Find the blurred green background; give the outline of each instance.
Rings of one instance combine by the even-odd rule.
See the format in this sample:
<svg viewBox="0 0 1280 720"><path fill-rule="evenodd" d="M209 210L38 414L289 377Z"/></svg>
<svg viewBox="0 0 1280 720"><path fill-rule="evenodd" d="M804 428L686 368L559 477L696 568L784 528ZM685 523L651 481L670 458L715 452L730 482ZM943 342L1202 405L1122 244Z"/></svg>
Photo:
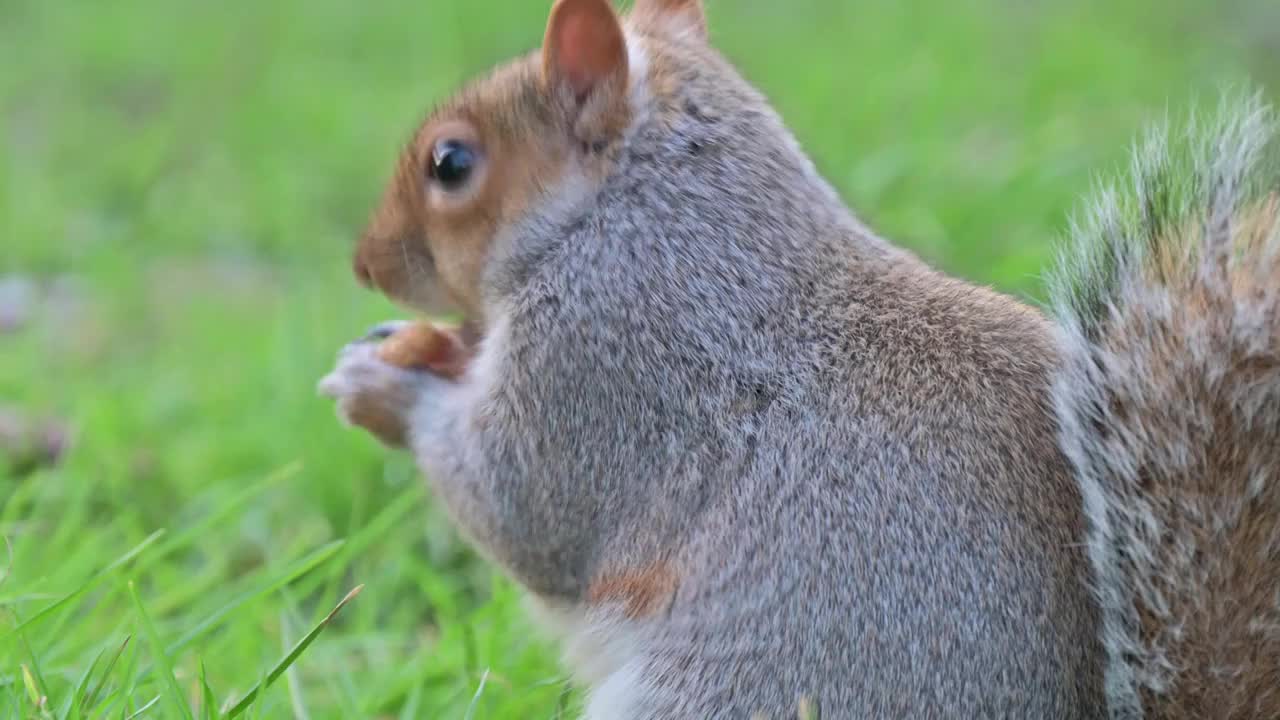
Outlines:
<svg viewBox="0 0 1280 720"><path fill-rule="evenodd" d="M126 717L158 697L143 717L176 717L232 702L251 689L355 584L366 589L249 709L248 716L318 718L571 717L574 704L550 650L523 619L517 591L472 557L428 499L409 462L340 427L313 387L342 343L396 310L353 284L347 255L401 144L430 106L468 76L540 42L548 0L424 0L356 3L350 0L0 0L0 477L0 531L11 551L0 559L0 717ZM1115 169L1144 124L1214 100L1221 85L1252 80L1275 97L1280 86L1280 3L1273 0L708 0L714 41L771 97L828 176L870 224L948 270L1036 300L1051 247L1097 173Z"/></svg>

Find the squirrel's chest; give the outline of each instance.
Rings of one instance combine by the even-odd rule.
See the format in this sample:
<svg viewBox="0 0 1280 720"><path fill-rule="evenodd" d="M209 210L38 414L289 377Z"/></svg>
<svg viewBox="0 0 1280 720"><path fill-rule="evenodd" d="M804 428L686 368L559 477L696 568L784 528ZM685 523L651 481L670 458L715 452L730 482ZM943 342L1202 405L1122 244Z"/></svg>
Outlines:
<svg viewBox="0 0 1280 720"><path fill-rule="evenodd" d="M625 718L642 698L642 659L644 654L640 628L620 614L601 608L553 605L531 596L527 604L531 617L559 640L563 663L578 683L590 690L586 716L590 720L596 718Z"/></svg>

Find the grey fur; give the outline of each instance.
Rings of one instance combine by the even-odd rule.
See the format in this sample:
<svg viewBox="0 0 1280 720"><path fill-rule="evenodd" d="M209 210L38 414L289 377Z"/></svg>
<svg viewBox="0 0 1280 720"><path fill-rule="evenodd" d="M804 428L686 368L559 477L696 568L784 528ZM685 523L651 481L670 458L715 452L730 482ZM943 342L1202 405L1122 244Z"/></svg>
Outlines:
<svg viewBox="0 0 1280 720"><path fill-rule="evenodd" d="M678 588L664 611L626 626L639 655L627 665L639 680L628 718L791 717L802 696L815 701L825 718L1097 717L1102 707L1095 614L1088 596L1078 493L1058 444L1047 388L1057 357L1050 326L1038 313L996 293L940 275L872 234L845 208L762 97L712 49L648 39L653 66L678 57L681 82L614 148L614 171L582 202L548 202L505 237L486 278L487 317L505 319L489 333L484 394L425 379L410 431L421 466L465 533L545 603L581 608L593 577L664 561L676 569Z"/></svg>
<svg viewBox="0 0 1280 720"><path fill-rule="evenodd" d="M1055 291L1063 328L1010 298L942 275L871 233L840 201L763 98L694 34L640 37L632 31L638 109L624 136L581 144L565 176L495 240L484 277L484 347L461 383L383 365L367 342L349 348L323 387L345 407L359 401L402 416L420 464L462 531L569 626L569 647L597 645L580 671L595 693L596 719L790 717L805 697L828 718L1093 718L1105 715L1103 670L1114 717L1137 717L1152 692L1194 703L1178 683L1183 644L1161 645L1142 633L1142 618L1159 614L1161 631L1180 641L1179 608L1239 600L1239 586L1195 593L1207 548L1151 532L1189 528L1187 518L1234 527L1245 514L1260 521L1267 540L1246 550L1267 563L1279 552L1276 364L1276 228L1260 243L1233 246L1244 207L1276 187L1259 162L1267 138L1261 105L1248 105L1184 168L1157 143L1138 157L1136 200L1105 192L1093 219L1075 230L1077 262L1065 264ZM633 613L602 600L598 589L639 572L620 587L645 599ZM1240 637L1272 637L1280 622L1266 613L1249 615ZM1241 467L1193 465L1223 448ZM1174 478L1201 466L1208 483L1179 487ZM1202 219L1203 235L1183 231L1184 217ZM599 183L576 171L605 162ZM1244 677L1249 668L1212 666L1228 678ZM1222 416L1230 421L1226 435L1204 434Z"/></svg>
<svg viewBox="0 0 1280 720"><path fill-rule="evenodd" d="M1055 382L1054 398L1063 422L1062 444L1077 469L1090 521L1089 548L1103 620L1102 637L1109 656L1105 679L1112 717L1275 717L1280 711L1280 508L1280 224L1273 205L1280 200L1280 170L1272 111L1256 96L1230 96L1209 124L1191 122L1180 142L1167 130L1156 131L1135 151L1129 192L1107 187L1076 227L1054 282L1054 305L1061 319L1066 361Z"/></svg>

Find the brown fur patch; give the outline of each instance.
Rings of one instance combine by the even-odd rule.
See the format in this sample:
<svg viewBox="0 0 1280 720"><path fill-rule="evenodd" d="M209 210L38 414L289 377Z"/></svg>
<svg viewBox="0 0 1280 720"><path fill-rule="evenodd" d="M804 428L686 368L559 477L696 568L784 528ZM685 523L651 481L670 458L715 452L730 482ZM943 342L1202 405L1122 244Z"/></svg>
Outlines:
<svg viewBox="0 0 1280 720"><path fill-rule="evenodd" d="M404 448L407 444L406 429L399 409L375 396L355 395L346 407L347 418L354 425L365 429L385 444L391 447Z"/></svg>
<svg viewBox="0 0 1280 720"><path fill-rule="evenodd" d="M354 271L359 280L398 302L428 313L457 308L480 328L484 326L482 281L495 238L518 222L539 198L560 186L566 163L587 150L583 168L589 177L603 177L604 155L593 151L616 139L630 123L626 46L614 11L603 0L560 0L548 25L548 50L527 55L478 80L439 107L423 125L401 157L395 173L355 250ZM464 140L480 157L471 184L449 193L427 178L432 149L443 140ZM568 85L580 91L585 81L575 73L585 73L596 81L587 97L569 98ZM607 38L597 37L602 27Z"/></svg>
<svg viewBox="0 0 1280 720"><path fill-rule="evenodd" d="M655 615L669 607L678 586L678 577L670 562L661 561L635 569L606 573L597 578L588 588L586 598L589 605L621 604L626 616L631 619L639 619Z"/></svg>
<svg viewBox="0 0 1280 720"><path fill-rule="evenodd" d="M556 123L539 90L536 62L530 57L498 71L434 114L420 129L402 157L380 205L361 238L356 253L357 275L365 274L373 287L401 303L432 313L452 306L482 325L481 279L496 235L522 215L543 187L555 187L571 144L566 129L556 130ZM480 156L475 185L453 194L431 184L426 171L435 143L450 139L466 140Z"/></svg>
<svg viewBox="0 0 1280 720"><path fill-rule="evenodd" d="M1178 228L1184 241L1161 241L1148 267L1148 284L1167 287L1177 301L1166 314L1155 314L1140 302L1114 316L1103 346L1114 357L1140 359L1138 383L1117 382L1109 388L1110 432L1134 465L1133 477L1115 502L1146 513L1147 525L1122 521L1138 551L1121 559L1127 572L1145 583L1133 597L1139 672L1153 671L1159 682L1140 674L1137 688L1146 717L1173 720L1280 717L1280 532L1277 528L1280 499L1280 445L1274 390L1280 377L1280 316L1265 311L1279 282L1280 261L1266 254L1280 214L1280 197L1273 194L1238 212L1232 221L1230 244L1219 264L1206 264L1206 254L1185 251L1206 245L1202 224ZM1261 326L1236 326L1251 319Z"/></svg>
<svg viewBox="0 0 1280 720"><path fill-rule="evenodd" d="M1196 272L1201 259L1198 254L1186 252L1185 247L1189 244L1198 248L1204 244L1204 228L1201 220L1177 228L1176 237L1185 238L1181 242L1163 238L1154 245L1155 255L1149 264L1149 280L1181 288L1198 279ZM1240 211L1232 221L1230 250L1238 256L1259 258L1268 244L1270 235L1280 227L1280 194L1272 193ZM1229 274L1230 288L1237 297L1251 290L1253 285L1259 282L1275 283L1280 280L1275 274L1280 268L1280 264L1263 257L1264 263L1229 262L1225 269ZM1206 298L1196 298L1196 310L1202 313L1208 310ZM1270 274L1258 275L1259 271Z"/></svg>

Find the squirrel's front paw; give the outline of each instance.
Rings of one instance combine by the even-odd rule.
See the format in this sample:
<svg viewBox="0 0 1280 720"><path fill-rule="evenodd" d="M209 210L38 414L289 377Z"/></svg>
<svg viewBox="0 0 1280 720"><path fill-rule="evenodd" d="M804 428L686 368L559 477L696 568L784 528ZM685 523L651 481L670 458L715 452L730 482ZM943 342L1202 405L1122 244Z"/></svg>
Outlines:
<svg viewBox="0 0 1280 720"><path fill-rule="evenodd" d="M347 424L362 427L389 447L404 448L410 439L409 423L413 409L428 386L442 381L426 372L398 367L384 360L380 353L380 343L403 326L397 323L388 323L377 327L362 339L348 345L340 352L336 368L321 380L318 388L321 393L336 400L338 416Z"/></svg>

